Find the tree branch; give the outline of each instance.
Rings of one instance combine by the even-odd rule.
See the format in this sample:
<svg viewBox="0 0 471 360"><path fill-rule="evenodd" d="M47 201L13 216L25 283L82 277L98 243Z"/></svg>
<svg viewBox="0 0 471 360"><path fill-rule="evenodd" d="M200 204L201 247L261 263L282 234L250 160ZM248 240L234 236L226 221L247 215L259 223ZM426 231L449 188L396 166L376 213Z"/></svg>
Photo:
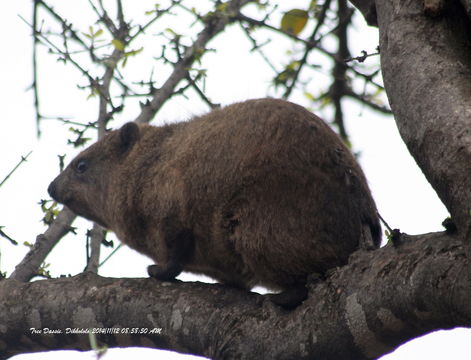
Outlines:
<svg viewBox="0 0 471 360"><path fill-rule="evenodd" d="M348 5L346 0L337 0L338 12L338 25L335 33L338 43L336 58L332 72L333 81L329 91L329 95L332 100L335 109L334 118L334 124L338 127L339 135L346 141L348 141L348 135L345 128L342 104L342 100L346 93L347 83L347 74L348 66L344 59L350 58L350 52L348 46L348 27L351 22L351 18L353 14L352 10Z"/></svg>
<svg viewBox="0 0 471 360"><path fill-rule="evenodd" d="M98 224L94 223L92 228L87 234L87 264L85 270L90 272L97 273L99 268L100 260L101 246L104 239L104 229Z"/></svg>
<svg viewBox="0 0 471 360"><path fill-rule="evenodd" d="M38 22L37 24L38 16L38 10L39 2L34 2L33 6L32 23L32 36L33 40L32 55L32 59L33 81L32 86L33 92L35 113L36 119L36 129L37 137L39 137L41 133L40 129L40 125L42 117L41 115L40 106L38 87L38 75L37 52L37 45L39 41L36 35L39 31L38 30Z"/></svg>
<svg viewBox="0 0 471 360"><path fill-rule="evenodd" d="M39 267L49 253L62 237L70 231L72 222L73 222L76 216L68 208L64 207L46 231L46 232L37 236L35 244L23 259L15 268L14 272L11 274L10 279L13 279L26 282L36 275Z"/></svg>
<svg viewBox="0 0 471 360"><path fill-rule="evenodd" d="M1 182L0 180L0 188L10 177L23 163L27 161L28 157L31 155L32 151L31 152L30 150L26 156L21 156L21 158L20 160L13 168L4 178Z"/></svg>
<svg viewBox="0 0 471 360"><path fill-rule="evenodd" d="M471 179L469 175L469 169L471 162L471 134L469 124L469 94L471 94L471 54L469 42L469 21L459 3L453 2L440 19L431 18L423 14L423 2L395 0L393 1L377 1L382 67L386 91L401 135L410 152L449 211L459 231L465 234L471 230Z"/></svg>
<svg viewBox="0 0 471 360"><path fill-rule="evenodd" d="M316 25L309 39L311 45L306 45L303 56L299 61L299 64L296 69L290 84L286 89L282 97L287 100L298 81L299 76L303 67L306 63L310 53L316 46L320 42L321 36L317 39L319 30L324 23L328 9L330 8L331 0L326 0L323 5L318 17Z"/></svg>
<svg viewBox="0 0 471 360"><path fill-rule="evenodd" d="M90 329L119 333L98 335L99 340L111 347L142 346L172 350L220 359L276 358L375 359L414 337L439 329L471 325L471 305L469 301L469 284L471 280L471 250L457 238L441 232L413 237L402 235L402 244L398 247L387 246L378 250L353 254L348 265L334 270L324 280L309 284L310 296L301 306L292 311L285 311L275 306L263 296L219 285L196 283L162 283L152 279L118 279L104 278L88 273L69 278L22 283L11 280L0 281L0 352L4 358L21 353L58 349L89 349L86 335L73 335L65 333L67 328ZM44 328L63 331L61 334L45 334ZM142 334L130 334L135 327ZM150 334L153 329L163 329L158 333ZM32 333L31 328L44 331Z"/></svg>
<svg viewBox="0 0 471 360"><path fill-rule="evenodd" d="M191 65L196 59L201 57L205 51L206 44L215 36L224 29L226 25L234 21L239 12L242 7L253 0L231 0L224 12L216 12L207 16L206 20L206 24L204 28L198 35L193 45L187 48L181 59L174 65L174 69L172 73L168 78L161 88L155 90L152 95L152 99L143 107L141 112L135 121L138 122L150 122L155 115L164 103L173 93L176 87L180 81L188 77Z"/></svg>
<svg viewBox="0 0 471 360"><path fill-rule="evenodd" d="M374 110L382 113L386 115L390 115L392 114L391 110L387 107L376 103L363 94L359 94L355 92L350 88L346 88L344 95L352 98L358 101L362 104L367 106Z"/></svg>
<svg viewBox="0 0 471 360"><path fill-rule="evenodd" d="M350 1L363 15L368 25L374 26L378 26L377 20L376 7L375 0L350 0Z"/></svg>

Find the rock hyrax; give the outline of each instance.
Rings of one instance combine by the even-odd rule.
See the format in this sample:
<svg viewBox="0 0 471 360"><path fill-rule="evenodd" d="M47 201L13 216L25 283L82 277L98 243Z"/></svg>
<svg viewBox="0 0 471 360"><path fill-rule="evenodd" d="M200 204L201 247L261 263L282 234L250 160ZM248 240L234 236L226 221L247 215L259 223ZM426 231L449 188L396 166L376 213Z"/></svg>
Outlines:
<svg viewBox="0 0 471 360"><path fill-rule="evenodd" d="M184 122L157 127L127 122L120 130L113 131L78 155L50 185L48 190L51 196L78 214L112 230L123 243L153 259L156 264L149 267L149 274L161 280L172 280L182 271L205 274L223 283L248 289L256 285L285 291L273 300L286 306L298 303L306 296L305 284L309 274L320 273L346 263L349 256L365 242L377 247L381 238L376 208L363 173L353 156L337 135L319 118L302 107L286 101L271 99L257 99L234 104Z"/></svg>

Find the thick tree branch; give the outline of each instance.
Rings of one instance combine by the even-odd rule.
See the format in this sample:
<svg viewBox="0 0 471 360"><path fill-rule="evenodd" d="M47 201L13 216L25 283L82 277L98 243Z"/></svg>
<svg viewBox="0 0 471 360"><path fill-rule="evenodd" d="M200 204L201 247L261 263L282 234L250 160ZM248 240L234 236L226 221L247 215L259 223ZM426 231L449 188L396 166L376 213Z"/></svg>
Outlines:
<svg viewBox="0 0 471 360"><path fill-rule="evenodd" d="M437 329L471 325L471 305L469 301L469 288L471 281L471 251L458 239L442 232L414 237L403 236L403 243L398 247L387 246L375 251L354 253L347 266L334 270L325 280L310 284L310 295L308 300L293 311L285 311L272 304L266 297L223 286L198 283L162 283L152 279L119 279L103 278L89 273L70 278L23 283L12 280L0 280L0 354L5 358L19 353L58 349L89 349L87 335L67 334L67 329L84 329L93 328L119 334L98 335L99 340L112 347L140 346L160 348L201 355L216 359L279 358L362 359L374 359L390 351L407 340ZM44 328L63 331L59 334L45 334ZM130 334L136 327L141 334Z"/></svg>
<svg viewBox="0 0 471 360"><path fill-rule="evenodd" d="M377 1L382 67L386 91L402 137L412 155L449 211L459 230L464 234L470 231L471 219L470 213L471 205L471 133L469 120L471 112L469 102L471 91L471 54L469 42L469 21L459 3L453 1L440 18L432 18L424 14L422 2L397 0L389 1Z"/></svg>

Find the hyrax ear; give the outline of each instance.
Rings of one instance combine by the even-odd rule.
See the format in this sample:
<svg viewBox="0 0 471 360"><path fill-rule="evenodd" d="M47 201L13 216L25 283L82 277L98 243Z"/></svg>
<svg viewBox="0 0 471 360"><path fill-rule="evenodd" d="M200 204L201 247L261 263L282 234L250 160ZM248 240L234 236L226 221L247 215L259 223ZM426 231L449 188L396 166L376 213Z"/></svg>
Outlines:
<svg viewBox="0 0 471 360"><path fill-rule="evenodd" d="M123 153L129 151L139 139L140 133L139 126L133 122L129 122L123 125L119 131L120 141L120 147Z"/></svg>

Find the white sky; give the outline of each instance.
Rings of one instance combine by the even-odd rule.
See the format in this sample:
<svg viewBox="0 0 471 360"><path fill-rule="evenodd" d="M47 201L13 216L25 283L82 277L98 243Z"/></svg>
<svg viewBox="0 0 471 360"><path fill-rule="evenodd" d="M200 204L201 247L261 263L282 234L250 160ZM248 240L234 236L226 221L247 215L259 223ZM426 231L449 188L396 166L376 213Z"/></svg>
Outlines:
<svg viewBox="0 0 471 360"><path fill-rule="evenodd" d="M68 154L68 161L78 152L66 146L67 126L54 121L43 121L42 126L42 137L38 140L35 135L35 124L32 92L27 90L32 81L30 30L18 15L30 20L32 1L0 1L0 28L3 35L0 62L0 98L2 120L0 124L0 182L22 156L33 150L31 157L0 189L0 224L8 234L20 242L34 242L35 236L45 230L40 221L42 215L38 205L39 200L48 198L46 191L48 184L58 173L57 154ZM355 151L361 151L360 161L369 181L380 212L390 225L411 234L442 230L441 223L447 213L415 164L399 137L393 119L380 116L352 103L348 105L347 126ZM216 38L209 46L218 49L217 54L209 54L203 64L209 70L206 88L213 101L225 104L250 98L265 96L267 85L272 75L259 57L249 54L250 45L236 28L230 28L230 33ZM42 56L40 63L40 88L42 95L42 108L44 115L65 116L84 123L96 119L96 100L87 100L88 93L77 90L76 84L85 85L87 81L70 68L57 63L54 57ZM469 359L471 355L471 331L461 330L446 333L441 332L413 341L381 359L388 360L422 359ZM52 275L75 274L83 270L85 257L83 233L89 224L81 219L74 224L81 225L80 236L65 238L47 259ZM151 261L127 249L121 249L100 271L101 276L147 277L145 269ZM179 97L166 104L154 122L184 119L207 110L198 100ZM10 274L28 250L22 245L14 247L0 237L0 269ZM372 52L377 45L376 30L367 28L358 16L353 53L357 54L364 49ZM130 59L125 72L147 78L153 56L159 56L160 50L152 49L146 42L145 53L148 63ZM151 359L156 352L143 349L112 350L104 359L117 359L138 356L142 359ZM139 106L135 104L130 106L113 125L118 126L136 116ZM84 11L72 8L69 1L55 7L71 17ZM154 1L146 0L139 4L148 4L138 9L126 8L127 14L134 10L133 18L137 18L145 10L152 8ZM278 38L279 43L268 52L270 56L287 56L275 50L290 47L288 41ZM54 358L52 353L46 355L19 355L15 360ZM76 353L66 355L72 359L92 359L92 354ZM304 7L307 2L303 0L292 0L285 8ZM82 15L73 21L88 29L88 16ZM299 95L293 101L306 105L306 99ZM74 2L74 6L86 6L87 1ZM312 80L322 85L322 75ZM195 31L186 26L190 34ZM163 73L167 69L156 68ZM58 359L63 353L56 353Z"/></svg>

